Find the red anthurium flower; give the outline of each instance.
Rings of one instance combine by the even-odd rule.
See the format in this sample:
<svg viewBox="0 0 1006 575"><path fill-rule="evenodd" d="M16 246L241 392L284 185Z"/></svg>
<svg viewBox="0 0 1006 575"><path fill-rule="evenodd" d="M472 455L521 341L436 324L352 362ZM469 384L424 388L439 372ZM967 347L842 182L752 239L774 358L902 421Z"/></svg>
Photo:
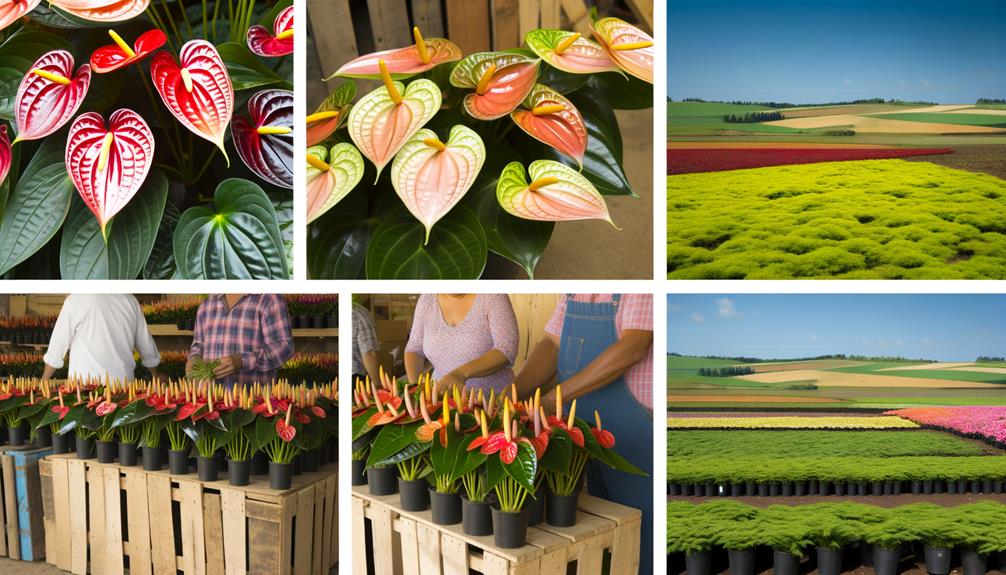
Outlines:
<svg viewBox="0 0 1006 575"><path fill-rule="evenodd" d="M234 92L227 70L216 48L206 40L192 40L182 46L179 63L167 52L156 52L151 61L151 75L155 86L165 105L184 126L197 135L217 145L229 163L223 141L233 112Z"/></svg>
<svg viewBox="0 0 1006 575"><path fill-rule="evenodd" d="M57 405L51 406L51 411L59 414L59 419L62 420L67 414L70 410L70 406Z"/></svg>
<svg viewBox="0 0 1006 575"><path fill-rule="evenodd" d="M142 14L149 4L151 0L50 0L50 4L77 17L94 22L119 22L129 20Z"/></svg>
<svg viewBox="0 0 1006 575"><path fill-rule="evenodd" d="M293 189L293 127L294 101L293 92L285 90L271 89L258 92L249 99L248 104L250 119L243 116L234 117L231 128L233 141L243 162L259 177L275 185L289 189Z"/></svg>
<svg viewBox="0 0 1006 575"><path fill-rule="evenodd" d="M550 431L546 430L542 430L538 435L529 439L531 445L535 448L536 456L540 459L544 454L548 445L550 435Z"/></svg>
<svg viewBox="0 0 1006 575"><path fill-rule="evenodd" d="M299 423L303 424L307 424L311 421L309 416L299 409L294 412L294 417Z"/></svg>
<svg viewBox="0 0 1006 575"><path fill-rule="evenodd" d="M68 52L61 49L44 54L35 62L22 80L17 93L14 108L16 116L17 136L14 142L44 138L56 131L72 118L87 93L91 78L91 68L86 63L73 72L74 61L73 56Z"/></svg>
<svg viewBox="0 0 1006 575"><path fill-rule="evenodd" d="M321 407L317 406L312 406L311 409L316 418L322 419L326 419L326 413Z"/></svg>
<svg viewBox="0 0 1006 575"><path fill-rule="evenodd" d="M193 415L198 410L206 405L205 401L196 401L198 402L185 403L179 408L176 414L176 421L181 421Z"/></svg>
<svg viewBox="0 0 1006 575"><path fill-rule="evenodd" d="M7 125L0 125L0 184L6 179L12 164L12 153L11 144L7 132Z"/></svg>
<svg viewBox="0 0 1006 575"><path fill-rule="evenodd" d="M573 427L568 427L566 422L550 415L548 422L551 427L555 427L563 429L568 433L575 444L580 447L584 447L585 441L582 430L574 425Z"/></svg>
<svg viewBox="0 0 1006 575"><path fill-rule="evenodd" d="M14 394L10 392L3 392L5 393L0 393L0 401L4 401L14 396Z"/></svg>
<svg viewBox="0 0 1006 575"><path fill-rule="evenodd" d="M140 35L131 48L113 29L108 31L115 44L100 47L91 55L90 64L95 73L107 73L127 66L144 58L163 46L166 42L167 37L161 30L154 28Z"/></svg>
<svg viewBox="0 0 1006 575"><path fill-rule="evenodd" d="M251 26L247 32L247 44L250 50L258 56L267 57L279 57L292 53L294 49L294 6L291 5L280 12L274 22L272 36L264 26L258 25Z"/></svg>
<svg viewBox="0 0 1006 575"><path fill-rule="evenodd" d="M286 442L292 441L296 435L296 430L295 426L288 424L285 419L277 417L275 427L277 432L282 440Z"/></svg>
<svg viewBox="0 0 1006 575"><path fill-rule="evenodd" d="M100 416L104 416L109 414L115 411L118 405L114 402L105 401L98 405L95 411L96 415Z"/></svg>
<svg viewBox="0 0 1006 575"><path fill-rule="evenodd" d="M84 113L75 120L68 135L65 159L67 170L82 199L98 220L103 236L107 239L107 224L136 194L147 176L154 159L154 137L144 119L130 109L119 109L110 116L107 129L103 118L95 112Z"/></svg>
<svg viewBox="0 0 1006 575"><path fill-rule="evenodd" d="M595 418L596 428L590 428L592 434L600 445L605 448L610 449L615 445L615 438L611 432L602 428L599 412L595 410Z"/></svg>
<svg viewBox="0 0 1006 575"><path fill-rule="evenodd" d="M0 3L0 30L5 28L32 10L39 4L41 0L2 0Z"/></svg>

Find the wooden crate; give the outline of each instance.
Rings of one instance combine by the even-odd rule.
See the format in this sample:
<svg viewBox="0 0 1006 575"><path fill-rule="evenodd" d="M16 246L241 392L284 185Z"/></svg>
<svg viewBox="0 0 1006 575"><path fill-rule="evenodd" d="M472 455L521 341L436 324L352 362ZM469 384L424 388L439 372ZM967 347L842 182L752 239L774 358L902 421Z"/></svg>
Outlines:
<svg viewBox="0 0 1006 575"><path fill-rule="evenodd" d="M484 575L565 575L571 563L575 562L577 575L601 575L606 553L610 553L610 574L615 575L633 575L638 573L641 527L641 511L586 495L581 496L577 524L568 528L554 527L544 523L528 529L528 544L518 549L502 549L494 546L492 536L475 537L464 534L460 525L439 526L432 523L430 511L416 513L401 511L398 496L371 496L365 486L355 486L352 499L353 573L363 575L368 572L368 557L372 559L373 573L380 575L467 575L472 572ZM372 533L372 545L368 547L365 534L368 526Z"/></svg>
<svg viewBox="0 0 1006 575"><path fill-rule="evenodd" d="M0 448L0 464L2 464L2 480L0 484L2 531L0 535L0 556L27 561L41 560L46 555L41 499L41 488L38 462L42 457L51 453L51 448L19 448L7 446Z"/></svg>
<svg viewBox="0 0 1006 575"><path fill-rule="evenodd" d="M338 560L337 472L333 464L324 470L295 477L291 490L273 491L262 478L254 477L251 486L231 487L224 481L201 483L195 475L173 476L166 471L146 472L140 467L127 467L78 459L70 454L47 457L40 464L48 563L76 574L170 574L201 575L206 574L327 575Z"/></svg>

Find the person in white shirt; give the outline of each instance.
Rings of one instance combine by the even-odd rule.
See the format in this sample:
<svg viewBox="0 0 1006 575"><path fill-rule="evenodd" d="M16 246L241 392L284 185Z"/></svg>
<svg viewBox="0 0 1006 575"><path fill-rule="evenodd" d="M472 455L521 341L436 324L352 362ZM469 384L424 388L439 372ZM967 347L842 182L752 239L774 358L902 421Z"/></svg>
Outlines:
<svg viewBox="0 0 1006 575"><path fill-rule="evenodd" d="M64 364L64 358L69 350L68 377L89 380L103 380L107 377L114 380L129 381L133 379L136 366L134 350L139 352L142 365L148 368L154 380L160 377L157 367L161 359L155 343L149 332L140 304L132 294L73 294L66 298L54 327L48 348L43 357L45 365L42 379L50 379Z"/></svg>

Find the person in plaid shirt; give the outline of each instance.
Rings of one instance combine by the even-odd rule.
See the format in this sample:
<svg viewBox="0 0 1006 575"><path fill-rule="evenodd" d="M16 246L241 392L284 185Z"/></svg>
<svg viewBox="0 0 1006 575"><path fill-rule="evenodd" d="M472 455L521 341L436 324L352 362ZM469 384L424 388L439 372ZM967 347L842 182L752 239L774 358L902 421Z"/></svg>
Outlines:
<svg viewBox="0 0 1006 575"><path fill-rule="evenodd" d="M226 295L210 295L200 306L197 313L193 342L186 367L186 374L190 371L196 358L201 358L206 361L220 360L214 372L218 382L230 387L235 384L268 383L276 378L278 370L294 353L291 323L286 303L282 296L274 294L230 294Z"/></svg>

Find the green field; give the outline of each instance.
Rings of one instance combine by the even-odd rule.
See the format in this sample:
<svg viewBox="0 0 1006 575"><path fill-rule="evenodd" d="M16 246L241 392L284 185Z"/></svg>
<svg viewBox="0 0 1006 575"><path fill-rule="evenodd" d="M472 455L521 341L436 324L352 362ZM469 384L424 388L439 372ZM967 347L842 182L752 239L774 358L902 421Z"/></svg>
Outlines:
<svg viewBox="0 0 1006 575"><path fill-rule="evenodd" d="M892 114L872 115L876 117L895 120L929 123L935 123L1006 128L1006 116L990 114L941 113L900 113Z"/></svg>
<svg viewBox="0 0 1006 575"><path fill-rule="evenodd" d="M886 375L902 377L909 377L927 379L941 379L953 381L980 382L987 383L1006 384L1006 374L988 373L949 369L901 369L889 371L876 371L880 368L868 369L863 369L870 366L855 366L857 367L835 368L826 370L831 371L851 373L875 373L879 375ZM886 367L896 367L896 365Z"/></svg>
<svg viewBox="0 0 1006 575"><path fill-rule="evenodd" d="M895 279L1006 279L1006 182L992 176L947 168L926 162L907 162L903 160L850 161L668 176L668 277L676 279L779 279L802 278Z"/></svg>
<svg viewBox="0 0 1006 575"><path fill-rule="evenodd" d="M770 110L763 106L749 106L715 103L683 102L668 103L667 120L668 134L685 135L714 135L725 131L759 133L774 133L779 134L800 133L800 130L757 123L728 123L723 121L722 116L726 114L744 114L750 112Z"/></svg>
<svg viewBox="0 0 1006 575"><path fill-rule="evenodd" d="M720 457L744 457L754 452L764 459L782 459L812 455L826 457L858 456L863 457L892 457L933 455L956 456L977 456L990 452L985 447L950 434L937 431L923 430L897 431L778 431L742 430L720 431L692 430L692 431L667 431L667 456L676 458L701 457L713 454Z"/></svg>

